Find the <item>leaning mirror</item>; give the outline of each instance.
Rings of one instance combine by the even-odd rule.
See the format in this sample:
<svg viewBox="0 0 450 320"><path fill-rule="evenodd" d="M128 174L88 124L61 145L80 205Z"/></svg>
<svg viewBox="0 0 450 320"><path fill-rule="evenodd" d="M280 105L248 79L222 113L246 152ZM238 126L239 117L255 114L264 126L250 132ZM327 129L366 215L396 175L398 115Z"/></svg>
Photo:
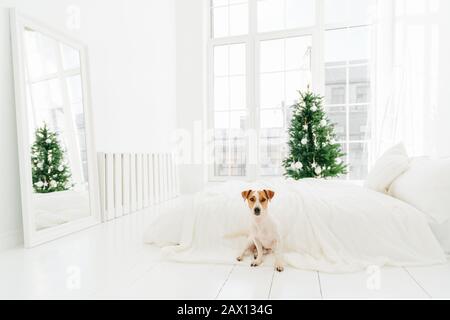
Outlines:
<svg viewBox="0 0 450 320"><path fill-rule="evenodd" d="M22 198L22 205L25 246L30 247L90 226L99 222L95 152L91 124L86 50L83 44L11 10L11 23L16 94L16 102Z"/></svg>

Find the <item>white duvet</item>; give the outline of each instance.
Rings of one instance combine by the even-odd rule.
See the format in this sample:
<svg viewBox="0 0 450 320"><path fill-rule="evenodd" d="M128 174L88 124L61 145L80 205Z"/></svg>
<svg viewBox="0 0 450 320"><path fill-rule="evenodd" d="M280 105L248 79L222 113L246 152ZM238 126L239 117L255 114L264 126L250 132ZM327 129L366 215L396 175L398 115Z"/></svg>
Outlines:
<svg viewBox="0 0 450 320"><path fill-rule="evenodd" d="M240 194L244 190L251 189L256 190L264 188L274 190L276 194L269 207L270 213L279 220L284 246L284 256L287 264L297 268L322 271L331 273L359 271L373 265L405 266L438 264L447 261L444 252L430 229L424 214L407 204L386 195L341 181L317 180L289 181L280 179L254 183L228 182L220 186L210 188L194 195L179 198L173 207L155 216L145 233L145 242L162 246L165 257L172 260L188 262L217 263L236 263L235 259L246 240L242 237L230 239L223 236L245 230L249 224L250 213ZM271 262L266 256L266 264ZM249 258L242 263L250 263Z"/></svg>

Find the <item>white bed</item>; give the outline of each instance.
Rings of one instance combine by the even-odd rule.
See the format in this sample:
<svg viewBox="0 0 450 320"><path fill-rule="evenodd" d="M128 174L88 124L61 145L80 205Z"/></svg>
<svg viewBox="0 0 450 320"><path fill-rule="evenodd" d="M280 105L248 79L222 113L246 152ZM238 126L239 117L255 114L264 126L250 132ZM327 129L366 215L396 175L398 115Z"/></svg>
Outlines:
<svg viewBox="0 0 450 320"><path fill-rule="evenodd" d="M172 208L158 214L150 224L145 234L145 242L159 245L167 259L186 262L225 263L231 264L236 262L235 258L245 239L241 238L227 239L225 235L245 230L249 222L248 208L242 200L240 192L247 189L272 189L277 193L270 206L270 213L279 219L284 240L285 261L292 267L334 273L360 271L371 265L407 266L430 265L444 263L446 259L444 251L430 228L426 215L409 204L382 193L341 181L308 179L300 181L285 180L280 178L250 184L243 182L228 182L193 195L179 198ZM250 263L250 259L242 263Z"/></svg>

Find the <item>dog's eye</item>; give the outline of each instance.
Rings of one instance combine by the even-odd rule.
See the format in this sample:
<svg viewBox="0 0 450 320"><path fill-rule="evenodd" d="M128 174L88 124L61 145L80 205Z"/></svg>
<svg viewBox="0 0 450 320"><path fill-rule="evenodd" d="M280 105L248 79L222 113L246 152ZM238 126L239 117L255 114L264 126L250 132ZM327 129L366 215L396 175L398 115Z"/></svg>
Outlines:
<svg viewBox="0 0 450 320"><path fill-rule="evenodd" d="M250 198L250 201L253 202L255 201L255 198Z"/></svg>
<svg viewBox="0 0 450 320"><path fill-rule="evenodd" d="M262 199L261 202L265 202L266 200L267 199Z"/></svg>

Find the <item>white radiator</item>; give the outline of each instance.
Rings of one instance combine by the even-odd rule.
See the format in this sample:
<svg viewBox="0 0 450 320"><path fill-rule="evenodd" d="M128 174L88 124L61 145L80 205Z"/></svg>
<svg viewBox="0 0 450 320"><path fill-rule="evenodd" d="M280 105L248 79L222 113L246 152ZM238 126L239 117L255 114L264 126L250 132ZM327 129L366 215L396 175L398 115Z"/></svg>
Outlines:
<svg viewBox="0 0 450 320"><path fill-rule="evenodd" d="M108 221L174 198L178 196L179 190L178 175L174 155L169 153L136 154L128 153L98 153L100 195L103 221Z"/></svg>

